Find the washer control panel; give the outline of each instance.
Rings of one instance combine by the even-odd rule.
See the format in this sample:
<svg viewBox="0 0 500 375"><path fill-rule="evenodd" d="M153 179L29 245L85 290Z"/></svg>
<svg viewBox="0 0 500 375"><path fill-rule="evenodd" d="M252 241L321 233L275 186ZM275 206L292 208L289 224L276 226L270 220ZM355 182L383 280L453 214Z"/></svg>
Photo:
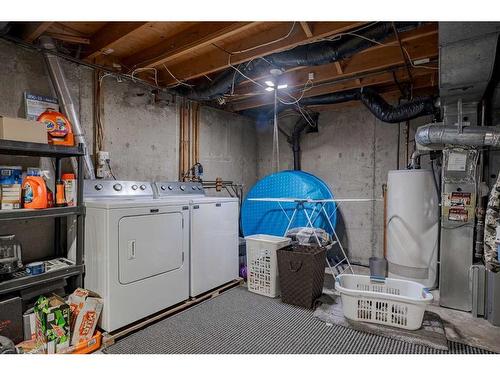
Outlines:
<svg viewBox="0 0 500 375"><path fill-rule="evenodd" d="M154 182L157 194L160 198L166 196L191 195L205 195L205 192L202 183L198 182L165 182Z"/></svg>
<svg viewBox="0 0 500 375"><path fill-rule="evenodd" d="M151 182L139 181L128 181L106 180L84 180L84 198L93 199L101 199L119 198L123 199L148 198L154 198L154 192Z"/></svg>

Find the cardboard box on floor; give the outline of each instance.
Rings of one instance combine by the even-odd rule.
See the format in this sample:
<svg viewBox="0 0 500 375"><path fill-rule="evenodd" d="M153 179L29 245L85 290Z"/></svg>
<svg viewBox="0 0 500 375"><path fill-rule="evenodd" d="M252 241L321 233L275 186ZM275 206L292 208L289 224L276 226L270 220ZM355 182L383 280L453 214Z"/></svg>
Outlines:
<svg viewBox="0 0 500 375"><path fill-rule="evenodd" d="M36 121L31 121L20 118L13 118L0 115L0 139L7 140L40 143L47 144L48 142L47 128L43 123Z"/></svg>
<svg viewBox="0 0 500 375"><path fill-rule="evenodd" d="M22 302L21 298L17 297L12 297L0 300L0 335L5 336L12 340L16 344L22 341L23 339L22 310Z"/></svg>
<svg viewBox="0 0 500 375"><path fill-rule="evenodd" d="M96 328L99 317L103 307L103 301L98 294L82 288L77 288L68 298L68 302L71 312L71 345L76 345L82 342L90 340L93 336Z"/></svg>
<svg viewBox="0 0 500 375"><path fill-rule="evenodd" d="M43 351L49 354L58 353L69 347L70 341L70 310L69 306L63 299L56 295L50 297L40 296L35 305L34 310L36 318L36 341L39 346L43 347Z"/></svg>

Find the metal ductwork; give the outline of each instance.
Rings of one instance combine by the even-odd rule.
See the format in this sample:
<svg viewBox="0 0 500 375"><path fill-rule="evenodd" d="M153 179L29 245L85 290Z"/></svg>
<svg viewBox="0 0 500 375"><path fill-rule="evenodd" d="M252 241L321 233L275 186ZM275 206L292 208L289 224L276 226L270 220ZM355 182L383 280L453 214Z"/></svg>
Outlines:
<svg viewBox="0 0 500 375"><path fill-rule="evenodd" d="M461 128L453 125L449 126L440 124L429 124L418 128L415 135L415 141L419 145L431 148L434 147L443 147L446 145L456 145L476 147L483 147L485 146L500 147L500 127L472 126L465 126Z"/></svg>
<svg viewBox="0 0 500 375"><path fill-rule="evenodd" d="M44 56L52 82L60 104L64 112L70 121L73 127L74 136L77 143L83 144L85 153L84 158L84 164L86 177L90 179L95 179L95 173L92 161L88 152L88 146L86 140L84 131L82 127L74 104L72 100L70 92L66 82L65 76L58 57L56 55L49 52L44 52ZM43 48L49 51L55 51L56 47L52 38L44 36L40 37L40 43ZM71 160L73 169L77 173L77 165L76 161L73 157Z"/></svg>
<svg viewBox="0 0 500 375"><path fill-rule="evenodd" d="M248 77L254 77L265 74L269 74L270 68L287 69L300 66L315 66L340 61L383 41L394 34L394 30L392 22L380 22L353 32L357 35L344 35L333 40L326 40L298 46L289 50L268 55L264 59L257 59L251 62L238 65L237 69ZM212 100L223 95L246 78L230 68L223 72L211 82L194 89L180 87L176 89L178 93L193 100ZM395 22L394 26L399 33L415 29L423 23L417 22Z"/></svg>
<svg viewBox="0 0 500 375"><path fill-rule="evenodd" d="M459 98L465 103L470 102L480 102L493 75L498 38L500 31L500 23L496 22L439 22L439 56L440 66L439 75L440 97L443 105L455 105Z"/></svg>

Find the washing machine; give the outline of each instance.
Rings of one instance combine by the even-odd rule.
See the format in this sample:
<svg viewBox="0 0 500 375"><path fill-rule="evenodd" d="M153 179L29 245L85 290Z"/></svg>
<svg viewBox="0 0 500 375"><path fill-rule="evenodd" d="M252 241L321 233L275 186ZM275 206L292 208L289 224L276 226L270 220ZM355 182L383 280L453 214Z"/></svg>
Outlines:
<svg viewBox="0 0 500 375"><path fill-rule="evenodd" d="M104 305L100 320L100 327L108 332L116 330L189 298L189 223L190 203L187 198L179 196L175 199L163 200L155 199L152 184L148 182L128 181L86 180L84 186L84 198L86 209L85 242L85 266L84 287L99 293L104 300Z"/></svg>
<svg viewBox="0 0 500 375"><path fill-rule="evenodd" d="M237 278L239 273L239 204L237 198L225 197L210 197L206 195L201 183L193 182L155 182L157 197L162 201L184 197L188 198L190 203L190 296L195 297Z"/></svg>

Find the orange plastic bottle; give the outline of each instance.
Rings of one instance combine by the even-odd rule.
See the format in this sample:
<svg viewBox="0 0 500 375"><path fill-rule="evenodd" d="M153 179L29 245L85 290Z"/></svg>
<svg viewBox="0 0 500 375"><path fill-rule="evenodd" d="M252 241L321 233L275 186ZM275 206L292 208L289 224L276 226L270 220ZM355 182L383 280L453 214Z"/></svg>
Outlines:
<svg viewBox="0 0 500 375"><path fill-rule="evenodd" d="M45 181L42 176L33 171L29 171L28 174L24 180L22 186L24 208L35 209L43 209L48 207L47 190Z"/></svg>

